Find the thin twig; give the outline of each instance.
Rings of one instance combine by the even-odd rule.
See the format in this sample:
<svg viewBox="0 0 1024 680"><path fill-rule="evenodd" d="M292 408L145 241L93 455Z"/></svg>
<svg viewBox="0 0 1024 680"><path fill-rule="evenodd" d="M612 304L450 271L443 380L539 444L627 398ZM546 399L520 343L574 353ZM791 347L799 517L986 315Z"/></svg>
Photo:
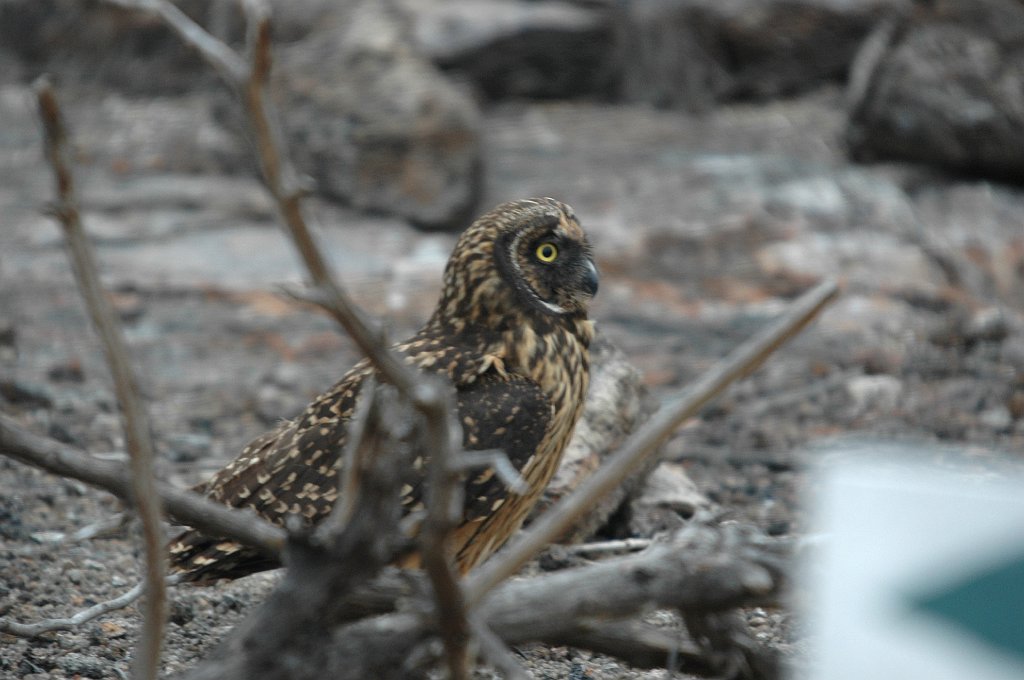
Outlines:
<svg viewBox="0 0 1024 680"><path fill-rule="evenodd" d="M132 492L141 522L145 557L146 591L143 626L134 657L135 676L139 678L156 678L167 615L165 584L166 556L162 530L160 500L156 493L152 466L153 448L150 428L131 366L122 329L101 284L92 247L81 223L67 146L67 136L55 92L49 80L44 77L36 81L34 86L45 133L47 157L55 175L57 196L55 214L63 229L78 284L95 329L100 336L120 407L131 472Z"/></svg>
<svg viewBox="0 0 1024 680"><path fill-rule="evenodd" d="M469 618L469 623L474 639L479 646L480 653L484 660L501 673L506 680L530 680L531 676L524 670L504 643L487 625L479 616L472 614Z"/></svg>
<svg viewBox="0 0 1024 680"><path fill-rule="evenodd" d="M298 290L289 286L279 287L283 292L297 301L316 306L326 312L341 326L387 381L397 387L405 394L410 394L419 382L418 373L399 360L394 353L387 349L386 336L366 316L363 312L352 303L342 287L332 281L323 285L303 290Z"/></svg>
<svg viewBox="0 0 1024 680"><path fill-rule="evenodd" d="M350 300L334 276L303 214L301 199L305 192L287 155L281 152L284 145L279 116L266 90L271 66L269 10L264 0L244 0L243 5L246 14L248 63L165 0L105 0L115 5L154 14L167 23L184 43L196 49L240 96L251 127L263 179L276 201L284 225L308 272L320 305L329 311L387 381L409 396L419 381L417 371L405 365L386 345Z"/></svg>
<svg viewBox="0 0 1024 680"><path fill-rule="evenodd" d="M463 506L459 472L450 464L454 458L455 442L461 441L461 428L451 415L454 411L452 396L439 381L424 377L414 394L414 405L426 418L425 448L431 456L427 482L426 517L420 529L421 561L433 587L439 632L445 648L445 654L451 680L465 680L468 676L468 646L470 631L462 588L452 563L450 550L452 531L457 520L456 508Z"/></svg>
<svg viewBox="0 0 1024 680"><path fill-rule="evenodd" d="M560 550L567 554L583 556L595 556L626 552L633 552L643 550L652 545L652 540L645 538L627 538L627 539L603 541L566 546L559 546Z"/></svg>
<svg viewBox="0 0 1024 680"><path fill-rule="evenodd" d="M364 464L363 457L371 452L363 444L368 424L373 416L373 409L376 403L375 393L376 387L376 379L371 375L364 381L352 416L347 426L347 440L343 451L338 461L340 467L339 476L341 482L336 507L332 509L330 520L332 524L336 523L334 529L329 526L317 530L332 531L346 525L355 507L360 480L360 472Z"/></svg>
<svg viewBox="0 0 1024 680"><path fill-rule="evenodd" d="M35 637L50 632L61 630L69 630L100 617L108 613L125 608L140 598L145 592L145 582L140 582L126 592L114 598L100 602L78 612L70 617L62 618L45 619L29 624L22 624L7 618L0 618L0 632L23 637ZM165 582L167 586L173 586L179 583L181 579L179 575L173 575L166 578Z"/></svg>
<svg viewBox="0 0 1024 680"><path fill-rule="evenodd" d="M484 467L490 467L512 493L523 495L529 492L529 485L514 466L504 451L497 449L463 451L452 463L452 468L456 470L466 470Z"/></svg>
<svg viewBox="0 0 1024 680"><path fill-rule="evenodd" d="M532 557L565 534L577 519L587 512L665 441L682 422L695 415L733 382L753 371L770 355L811 321L837 295L838 287L834 281L828 280L801 296L779 320L742 345L708 371L695 383L682 391L674 401L666 405L626 441L616 454L606 462L573 493L541 516L531 528L511 541L509 545L470 575L465 590L469 606L474 606L499 583L513 574Z"/></svg>
<svg viewBox="0 0 1024 680"><path fill-rule="evenodd" d="M287 156L281 152L285 145L280 118L267 93L272 62L270 16L266 3L260 0L246 0L243 4L247 25L247 49L249 61L243 86L240 92L253 134L262 175L269 190L278 204L280 215L307 270L314 286L329 286L334 279L331 269L308 226L302 210L301 200L305 192L298 182L298 176Z"/></svg>
<svg viewBox="0 0 1024 680"><path fill-rule="evenodd" d="M131 523L132 517L130 513L123 512L111 517L105 518L87 525L81 528L73 533L65 539L69 542L80 542L100 538L113 536L124 530Z"/></svg>
<svg viewBox="0 0 1024 680"><path fill-rule="evenodd" d="M107 613L124 608L141 597L145 588L145 583L139 583L118 597L102 602L80 611L68 618L45 619L29 624L18 623L5 617L0 619L0 632L23 637L35 637L49 632L72 629Z"/></svg>
<svg viewBox="0 0 1024 680"><path fill-rule="evenodd" d="M114 494L129 504L133 503L130 475L123 465L112 461L97 460L60 442L33 434L21 427L10 416L0 413L0 455L4 455L62 477L76 479ZM209 535L235 539L260 550L269 556L279 558L285 541L285 531L250 512L234 509L205 498L193 492L157 482L156 491L168 513L176 519L196 528Z"/></svg>
<svg viewBox="0 0 1024 680"><path fill-rule="evenodd" d="M682 638L680 632L660 628L634 621L589 621L548 638L547 643L586 649L618 658L637 668L661 668L704 677L715 676L715 669L697 645L690 641Z"/></svg>
<svg viewBox="0 0 1024 680"><path fill-rule="evenodd" d="M240 87L247 77L247 67L244 61L229 47L212 36L174 5L163 0L106 0L107 3L126 9L156 14L164 23L176 33L183 42L197 50L208 63L213 66L225 81L236 87Z"/></svg>
<svg viewBox="0 0 1024 680"><path fill-rule="evenodd" d="M240 95L251 127L263 179L276 201L284 225L309 274L312 283L322 297L322 306L328 309L361 350L388 381L409 396L419 381L417 372L403 364L380 340L380 334L374 331L351 302L336 279L303 214L301 200L305 192L289 159L281 150L284 146L280 117L267 92L271 64L269 10L263 0L245 0L243 6L246 14L248 63L165 0L106 0L119 6L154 13L170 25L184 42L197 50Z"/></svg>

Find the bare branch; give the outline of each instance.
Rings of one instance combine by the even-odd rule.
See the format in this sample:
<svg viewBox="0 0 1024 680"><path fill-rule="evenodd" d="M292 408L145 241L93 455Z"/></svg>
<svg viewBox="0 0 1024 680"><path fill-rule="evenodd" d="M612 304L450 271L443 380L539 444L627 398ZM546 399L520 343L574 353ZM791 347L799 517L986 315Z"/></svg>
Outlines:
<svg viewBox="0 0 1024 680"><path fill-rule="evenodd" d="M650 539L644 538L629 538L625 539L586 543L576 545L558 546L559 550L567 554L589 557L595 557L613 553L632 552L646 549L654 542Z"/></svg>
<svg viewBox="0 0 1024 680"><path fill-rule="evenodd" d="M134 659L136 678L156 678L167 615L165 584L166 558L161 522L160 500L156 493L152 467L153 449L150 427L139 393L122 330L101 284L91 244L81 224L67 147L67 137L55 92L48 79L42 77L34 84L46 140L46 153L55 175L57 195L56 216L62 226L78 284L95 329L100 337L122 413L122 423L130 459L132 494L141 520L145 559L146 591L143 626Z"/></svg>
<svg viewBox="0 0 1024 680"><path fill-rule="evenodd" d="M513 465L504 451L495 449L487 450L463 451L452 463L454 470L466 470L483 467L490 467L511 492L522 495L528 493L529 485Z"/></svg>
<svg viewBox="0 0 1024 680"><path fill-rule="evenodd" d="M459 472L451 464L454 457L455 442L462 440L461 429L452 416L454 409L452 396L439 381L423 376L414 394L414 403L426 419L425 445L431 456L427 482L427 514L420 531L421 558L423 566L433 587L439 627L451 680L465 680L468 676L468 646L470 631L462 589L451 559L451 535L459 514L456 509L462 506L462 491Z"/></svg>
<svg viewBox="0 0 1024 680"><path fill-rule="evenodd" d="M140 598L144 591L144 583L139 583L119 597L99 603L81 611L70 617L66 618L45 619L31 624L24 624L13 621L5 617L0 619L0 632L23 637L35 637L49 632L72 629L107 613L124 608Z"/></svg>
<svg viewBox="0 0 1024 680"><path fill-rule="evenodd" d="M531 528L511 541L509 545L470 575L466 587L467 602L472 606L477 603L500 582L510 576L547 545L557 540L584 514L613 489L662 444L680 424L697 413L732 383L753 371L772 353L809 323L837 294L838 286L830 280L820 284L797 300L782 318L735 350L658 412L639 430L629 437L617 453L606 462L573 493L540 517Z"/></svg>
<svg viewBox="0 0 1024 680"><path fill-rule="evenodd" d="M226 45L209 34L173 4L162 0L104 0L109 4L125 9L141 11L159 16L162 21L177 34L183 42L197 50L201 55L220 75L232 87L241 87L248 76L248 70L244 61Z"/></svg>
<svg viewBox="0 0 1024 680"><path fill-rule="evenodd" d="M331 533L340 533L349 520L355 509L356 500L359 496L359 487L362 470L366 467L368 458L373 452L372 448L365 445L368 426L376 416L373 410L376 404L375 391L378 384L372 374L365 381L360 391L360 395L347 428L347 440L341 455L338 459L338 477L340 481L338 498L328 517L318 525L316 531L323 539Z"/></svg>
<svg viewBox="0 0 1024 680"><path fill-rule="evenodd" d="M289 296L303 303L313 304L328 313L346 332L380 372L386 381L395 385L405 394L411 394L419 382L418 372L402 362L388 349L384 336L349 299L342 288L333 281L316 287L301 291L285 286L281 289Z"/></svg>
<svg viewBox="0 0 1024 680"><path fill-rule="evenodd" d="M265 183L278 204L279 212L297 250L310 275L312 285L334 287L331 269L308 226L302 211L301 200L305 190L300 186L297 173L282 150L286 147L278 113L270 100L267 89L272 61L271 50L269 10L263 2L248 0L244 3L247 25L247 47L250 62L241 95L253 134L259 163Z"/></svg>
<svg viewBox="0 0 1024 680"><path fill-rule="evenodd" d="M63 477L76 479L114 494L129 504L133 504L130 477L124 466L112 461L98 460L54 440L33 434L21 427L10 416L0 413L0 454L4 455ZM285 542L284 530L265 521L252 513L231 508L207 499L193 492L157 482L156 493L171 516L210 535L234 539L256 548L273 557L279 557Z"/></svg>
<svg viewBox="0 0 1024 680"><path fill-rule="evenodd" d="M499 636L495 634L479 616L474 614L469 617L469 622L473 637L479 646L480 652L485 661L496 669L508 680L530 680L530 676L516 660Z"/></svg>

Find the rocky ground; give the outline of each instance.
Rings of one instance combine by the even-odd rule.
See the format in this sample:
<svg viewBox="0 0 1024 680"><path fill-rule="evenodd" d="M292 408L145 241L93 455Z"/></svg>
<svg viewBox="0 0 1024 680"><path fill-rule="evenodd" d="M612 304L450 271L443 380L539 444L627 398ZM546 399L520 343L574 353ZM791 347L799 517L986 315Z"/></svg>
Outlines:
<svg viewBox="0 0 1024 680"><path fill-rule="evenodd" d="M753 106L731 104L703 117L639 106L555 102L494 104L484 112L485 207L516 196L551 195L573 204L593 239L603 281L593 314L602 330L641 371L654 400L665 399L778 314L792 298L825 276L839 276L845 292L811 328L674 438L663 455L681 465L710 502L779 534L800 533L808 522L801 503L810 468L825 459L836 438L885 436L913 442L964 445L979 461L1019 458L1024 448L1024 191L1014 186L941 175L905 165L850 165L841 146L845 117L842 91L828 85L802 97ZM356 359L356 352L328 320L280 297L275 288L301 276L258 183L232 164L236 143L197 93L140 99L68 88L62 94L78 148L80 193L108 283L128 334L153 418L162 476L182 484L196 482L279 418L293 414ZM102 456L120 457L123 444L106 370L71 279L56 226L39 211L52 194L28 87L6 81L0 97L0 408L34 429ZM119 506L109 495L0 459L0 613L25 620L65 615L124 590L137 579L137 553L129 535L74 541L74 532L114 515ZM404 336L427 316L454 235L418 232L397 218L366 216L314 197L309 201L333 260L359 302L387 321L394 337ZM0 676L122 678L139 621L131 608L67 632L35 640L0 638ZM194 664L267 590L275 577L265 575L214 588L177 590L165 655L168 672ZM574 649L523 649L524 660L537 678L663 678L668 671L637 671ZM754 611L748 618L764 640L789 651L801 645L777 613ZM602 535L628 535L631 526L620 517Z"/></svg>

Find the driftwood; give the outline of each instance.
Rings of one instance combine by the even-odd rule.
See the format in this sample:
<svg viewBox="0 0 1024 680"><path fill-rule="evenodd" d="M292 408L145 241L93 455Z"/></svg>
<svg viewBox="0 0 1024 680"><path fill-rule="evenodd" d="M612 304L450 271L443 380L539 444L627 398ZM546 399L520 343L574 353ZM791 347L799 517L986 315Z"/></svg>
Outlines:
<svg viewBox="0 0 1024 680"><path fill-rule="evenodd" d="M775 678L778 665L772 654L752 643L732 610L742 605L776 604L785 583L785 546L745 529L704 519L645 552L562 573L509 581L522 565L563 534L653 454L673 430L736 380L753 370L807 323L836 295L836 284L827 281L803 296L780 320L734 352L650 419L595 473L489 561L461 581L455 575L446 546L453 521L448 512L462 469L489 460L502 468L500 452L468 458L456 446L462 439L443 386L407 367L388 350L384 338L369 326L336 282L302 214L301 188L282 148L277 113L264 93L270 67L269 20L264 3L245 1L249 41L247 62L163 0L115 3L154 12L209 61L240 96L251 121L264 178L314 285L312 296L333 314L385 379L361 413L347 457L354 471L345 481L357 495L311 533L299 527L276 528L242 511L219 507L191 493L156 484L154 494L174 517L210 533L242 541L281 557L287 569L280 585L188 678L408 677L444 663L450 677L465 678L476 655L511 677L526 677L505 645L533 641L584 646L639 662L673 664L699 674ZM131 502L139 496L121 469L20 429L12 419L0 415L0 453L104 488ZM397 490L406 462L416 456L430 457L430 489L417 547L410 544L400 518ZM678 610L691 633L689 641L640 624L633 618L656 607ZM409 548L420 550L425 572L396 574L385 566ZM150 644L160 645L158 613L147 613ZM0 630L17 634L20 624L0 619Z"/></svg>

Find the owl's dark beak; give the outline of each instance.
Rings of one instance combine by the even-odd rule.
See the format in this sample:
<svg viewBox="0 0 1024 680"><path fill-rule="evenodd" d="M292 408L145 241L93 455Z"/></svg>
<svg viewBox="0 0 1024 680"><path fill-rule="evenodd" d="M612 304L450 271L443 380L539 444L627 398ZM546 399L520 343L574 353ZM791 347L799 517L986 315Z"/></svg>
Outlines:
<svg viewBox="0 0 1024 680"><path fill-rule="evenodd" d="M588 295L592 297L596 295L599 287L599 276L596 267L591 259L587 258L585 261L585 268L581 282L582 288Z"/></svg>

